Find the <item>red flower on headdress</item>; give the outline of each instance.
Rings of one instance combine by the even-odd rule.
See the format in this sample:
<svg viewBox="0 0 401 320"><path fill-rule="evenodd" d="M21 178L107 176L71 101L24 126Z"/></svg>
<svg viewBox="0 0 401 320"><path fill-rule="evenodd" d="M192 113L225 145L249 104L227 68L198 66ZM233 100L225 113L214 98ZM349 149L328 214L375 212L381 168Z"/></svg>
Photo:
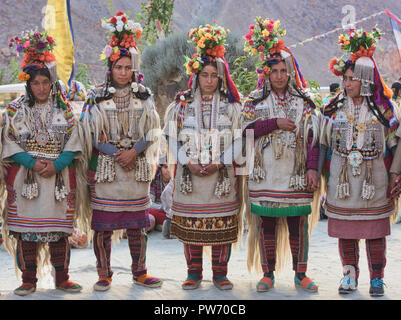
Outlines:
<svg viewBox="0 0 401 320"><path fill-rule="evenodd" d="M115 24L117 23L117 21L116 17L112 17L109 21L110 23Z"/></svg>
<svg viewBox="0 0 401 320"><path fill-rule="evenodd" d="M116 14L116 16L120 16L125 14L121 11L118 11Z"/></svg>
<svg viewBox="0 0 401 320"><path fill-rule="evenodd" d="M119 43L119 39L114 35L113 35L111 40L109 44L111 47L117 46Z"/></svg>
<svg viewBox="0 0 401 320"><path fill-rule="evenodd" d="M335 58L334 58L330 60L329 64L329 68L333 74L335 74L337 76L341 76L342 74L342 72L338 70L337 70L333 67L338 64L338 60Z"/></svg>
<svg viewBox="0 0 401 320"><path fill-rule="evenodd" d="M362 46L360 46L360 48L357 52L353 53L350 57L350 59L352 62L353 64L359 58L363 56L370 57L372 57L374 52L376 48L375 46L372 46L368 49L367 49Z"/></svg>
<svg viewBox="0 0 401 320"><path fill-rule="evenodd" d="M269 51L271 55L273 55L277 53L279 53L285 48L284 41L285 40L279 40L278 43L273 44L273 46Z"/></svg>
<svg viewBox="0 0 401 320"><path fill-rule="evenodd" d="M51 36L47 36L47 41L51 44L53 44L55 42L53 38Z"/></svg>
<svg viewBox="0 0 401 320"><path fill-rule="evenodd" d="M115 61L119 59L120 55L120 50L119 50L115 53L111 54L110 59L111 61Z"/></svg>

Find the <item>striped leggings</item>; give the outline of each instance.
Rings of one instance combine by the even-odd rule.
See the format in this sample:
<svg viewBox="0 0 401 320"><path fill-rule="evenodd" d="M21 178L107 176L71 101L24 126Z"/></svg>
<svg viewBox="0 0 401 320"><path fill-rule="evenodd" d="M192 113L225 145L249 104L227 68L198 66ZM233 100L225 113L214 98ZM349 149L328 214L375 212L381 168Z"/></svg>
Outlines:
<svg viewBox="0 0 401 320"><path fill-rule="evenodd" d="M379 278L383 278L384 274L384 270L386 263L386 238L382 238L378 239L366 239L366 247L367 257L370 275L370 279ZM340 256L341 260L343 266L348 265L353 265L356 270L356 276L358 279L359 273L359 240L353 239L339 239L338 243Z"/></svg>
<svg viewBox="0 0 401 320"><path fill-rule="evenodd" d="M128 243L132 260L131 268L134 279L135 278L147 273L146 262L147 235L144 229L127 229L127 233ZM93 244L94 251L97 261L97 270L99 277L112 277L113 273L110 262L111 258L111 247L113 231L94 231Z"/></svg>
<svg viewBox="0 0 401 320"><path fill-rule="evenodd" d="M38 256L39 242L21 241L23 240L18 239L17 243L16 256L17 264L22 273L22 279L23 283L31 283L35 284L38 280L36 276L37 268L37 260ZM69 279L68 270L69 272L70 254L70 247L67 236L56 242L49 242L50 261L55 270L55 283L57 285Z"/></svg>
<svg viewBox="0 0 401 320"><path fill-rule="evenodd" d="M289 231L289 239L292 256L293 271L301 273L305 273L307 269L308 251L309 247L308 224L308 216L295 216L286 218ZM262 269L265 274L271 271L275 271L276 261L277 229L278 218L270 217L262 217L262 222L259 234L259 240Z"/></svg>
<svg viewBox="0 0 401 320"><path fill-rule="evenodd" d="M227 244L223 245L212 245L212 270L214 278L227 275L228 265L231 253L231 244ZM188 269L188 275L193 274L202 274L203 269L202 265L203 257L203 246L184 244L184 251Z"/></svg>

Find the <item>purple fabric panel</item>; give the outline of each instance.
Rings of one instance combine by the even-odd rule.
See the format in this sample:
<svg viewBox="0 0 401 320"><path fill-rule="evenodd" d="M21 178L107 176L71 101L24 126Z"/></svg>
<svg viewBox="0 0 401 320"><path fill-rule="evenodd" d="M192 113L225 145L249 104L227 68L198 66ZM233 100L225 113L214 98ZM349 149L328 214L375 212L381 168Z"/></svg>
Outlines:
<svg viewBox="0 0 401 320"><path fill-rule="evenodd" d="M310 129L308 137L307 156L307 163L306 165L307 169L313 169L318 170L319 164L319 146L317 142L316 142L314 146L312 146L313 137L313 133Z"/></svg>
<svg viewBox="0 0 401 320"><path fill-rule="evenodd" d="M332 218L328 218L328 235L331 237L345 239L378 239L390 235L391 232L390 227L390 222L389 218L380 219L376 220L343 220Z"/></svg>
<svg viewBox="0 0 401 320"><path fill-rule="evenodd" d="M246 135L246 130L249 129L253 129L254 131L254 137L257 138L268 134L272 132L273 131L278 129L277 125L276 118L271 118L273 119L259 120L258 120L247 126L243 134Z"/></svg>
<svg viewBox="0 0 401 320"><path fill-rule="evenodd" d="M145 210L132 212L128 211L116 212L110 212L99 210L93 210L91 229L98 231L109 231L123 229L139 229L148 227L150 223L148 215L148 209Z"/></svg>

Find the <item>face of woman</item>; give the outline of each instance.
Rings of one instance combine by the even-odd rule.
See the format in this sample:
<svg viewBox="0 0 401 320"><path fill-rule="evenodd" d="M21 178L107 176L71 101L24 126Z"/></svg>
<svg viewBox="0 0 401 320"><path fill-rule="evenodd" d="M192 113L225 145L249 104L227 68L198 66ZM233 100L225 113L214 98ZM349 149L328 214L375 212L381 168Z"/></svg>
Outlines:
<svg viewBox="0 0 401 320"><path fill-rule="evenodd" d="M124 87L125 86L131 81L133 74L131 60L129 57L123 57L117 61L112 68L112 78L115 84L116 84L120 87Z"/></svg>
<svg viewBox="0 0 401 320"><path fill-rule="evenodd" d="M287 88L289 77L287 73L286 63L282 61L273 65L271 68L270 76L269 77L272 88L276 93L280 93L284 91Z"/></svg>
<svg viewBox="0 0 401 320"><path fill-rule="evenodd" d="M203 68L199 75L199 84L202 96L203 95L212 95L216 91L218 84L218 73L216 67L215 67L211 65L207 65L207 66Z"/></svg>
<svg viewBox="0 0 401 320"><path fill-rule="evenodd" d="M30 83L30 87L31 89L36 102L43 103L47 101L49 97L51 90L51 82L49 78L43 75L38 75L32 79Z"/></svg>
<svg viewBox="0 0 401 320"><path fill-rule="evenodd" d="M346 91L347 95L351 98L356 98L360 97L361 82L359 80L355 80L353 79L354 73L350 68L344 73L343 80L343 84L344 88Z"/></svg>

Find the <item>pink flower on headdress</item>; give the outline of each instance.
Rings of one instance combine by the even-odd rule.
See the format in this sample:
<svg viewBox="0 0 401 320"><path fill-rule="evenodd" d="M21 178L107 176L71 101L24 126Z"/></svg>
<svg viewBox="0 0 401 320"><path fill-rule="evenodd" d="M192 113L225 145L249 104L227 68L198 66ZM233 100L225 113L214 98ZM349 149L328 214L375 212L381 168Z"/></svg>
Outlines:
<svg viewBox="0 0 401 320"><path fill-rule="evenodd" d="M112 55L113 49L111 46L106 46L105 51L105 55L108 57L110 57L111 53Z"/></svg>
<svg viewBox="0 0 401 320"><path fill-rule="evenodd" d="M55 43L54 42L54 39L50 36L47 36L47 41L51 44Z"/></svg>
<svg viewBox="0 0 401 320"><path fill-rule="evenodd" d="M23 48L25 48L25 49L29 47L30 45L30 41L27 41L23 43Z"/></svg>

